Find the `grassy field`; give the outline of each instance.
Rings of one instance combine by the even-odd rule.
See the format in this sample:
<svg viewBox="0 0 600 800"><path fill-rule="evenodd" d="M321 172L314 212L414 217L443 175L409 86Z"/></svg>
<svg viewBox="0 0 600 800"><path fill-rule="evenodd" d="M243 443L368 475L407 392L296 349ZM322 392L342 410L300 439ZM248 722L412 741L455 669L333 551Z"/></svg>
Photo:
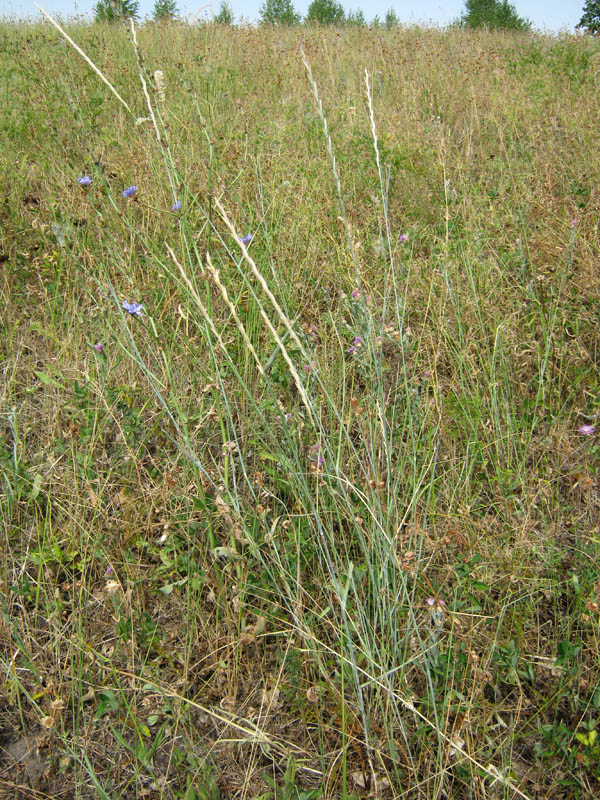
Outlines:
<svg viewBox="0 0 600 800"><path fill-rule="evenodd" d="M10 798L147 798L301 800L374 797L414 800L596 798L600 792L600 270L600 40L408 29L388 31L143 26L134 42L127 28L71 24L67 31L106 79L106 83L52 25L1 24L0 28L1 554L0 796Z"/></svg>

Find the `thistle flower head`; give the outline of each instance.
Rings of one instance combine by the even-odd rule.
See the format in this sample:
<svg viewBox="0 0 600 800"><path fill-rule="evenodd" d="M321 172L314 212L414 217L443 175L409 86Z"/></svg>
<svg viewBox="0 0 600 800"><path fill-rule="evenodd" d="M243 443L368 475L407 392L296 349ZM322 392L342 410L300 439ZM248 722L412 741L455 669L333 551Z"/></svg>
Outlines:
<svg viewBox="0 0 600 800"><path fill-rule="evenodd" d="M595 426L588 424L583 424L578 428L578 432L583 435L588 436L595 434Z"/></svg>

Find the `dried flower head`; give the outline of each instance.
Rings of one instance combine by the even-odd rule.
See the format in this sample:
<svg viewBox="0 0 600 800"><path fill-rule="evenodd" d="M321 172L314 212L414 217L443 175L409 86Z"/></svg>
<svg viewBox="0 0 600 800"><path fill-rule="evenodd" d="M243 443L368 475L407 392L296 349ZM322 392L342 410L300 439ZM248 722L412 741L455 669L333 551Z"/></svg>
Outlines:
<svg viewBox="0 0 600 800"><path fill-rule="evenodd" d="M161 102L165 102L165 85L164 74L162 70L156 69L153 74L154 81L158 97Z"/></svg>

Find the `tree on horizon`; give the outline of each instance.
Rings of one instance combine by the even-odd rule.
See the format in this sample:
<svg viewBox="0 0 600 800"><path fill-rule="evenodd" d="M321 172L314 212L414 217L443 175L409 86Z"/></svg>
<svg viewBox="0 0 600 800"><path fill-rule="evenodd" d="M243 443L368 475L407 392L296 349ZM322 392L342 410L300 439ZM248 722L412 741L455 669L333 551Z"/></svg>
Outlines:
<svg viewBox="0 0 600 800"><path fill-rule="evenodd" d="M300 14L296 12L291 0L265 0L260 9L261 22L264 24L279 25L295 25L299 23L301 19Z"/></svg>
<svg viewBox="0 0 600 800"><path fill-rule="evenodd" d="M213 20L215 24L222 25L232 25L234 18L232 9L230 4L225 0L221 0L221 2L218 13L215 15Z"/></svg>
<svg viewBox="0 0 600 800"><path fill-rule="evenodd" d="M595 35L600 33L600 0L586 0L581 19L576 27L585 29L588 32Z"/></svg>
<svg viewBox="0 0 600 800"><path fill-rule="evenodd" d="M179 12L175 0L155 0L153 15L154 21L166 21L175 19Z"/></svg>
<svg viewBox="0 0 600 800"><path fill-rule="evenodd" d="M385 17L383 25L388 31L395 27L398 27L400 23L399 19L393 8L387 10Z"/></svg>
<svg viewBox="0 0 600 800"><path fill-rule="evenodd" d="M354 11L349 11L346 16L345 24L348 26L363 27L367 27L367 21L363 12L361 9L358 9Z"/></svg>
<svg viewBox="0 0 600 800"><path fill-rule="evenodd" d="M115 22L132 18L137 18L139 14L139 0L98 0L94 8L95 20L101 22Z"/></svg>
<svg viewBox="0 0 600 800"><path fill-rule="evenodd" d="M309 6L305 20L306 24L333 25L340 26L344 24L345 18L345 12L343 6L336 0L313 0Z"/></svg>
<svg viewBox="0 0 600 800"><path fill-rule="evenodd" d="M515 7L506 0L465 0L465 9L459 23L464 27L475 28L505 29L523 31L528 31L531 27L530 22L518 15Z"/></svg>

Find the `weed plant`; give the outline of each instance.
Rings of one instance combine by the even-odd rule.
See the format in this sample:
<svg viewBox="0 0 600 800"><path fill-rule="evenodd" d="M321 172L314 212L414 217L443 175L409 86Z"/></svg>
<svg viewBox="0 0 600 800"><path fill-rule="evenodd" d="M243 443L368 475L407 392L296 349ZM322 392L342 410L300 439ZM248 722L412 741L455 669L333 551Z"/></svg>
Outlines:
<svg viewBox="0 0 600 800"><path fill-rule="evenodd" d="M600 44L591 39L412 28L323 30L146 24L142 28L73 24L65 31L80 52L50 22L42 25L0 24L2 377L0 458L2 738L0 788L8 796L135 798L593 798L599 788L599 478L598 79Z"/></svg>

